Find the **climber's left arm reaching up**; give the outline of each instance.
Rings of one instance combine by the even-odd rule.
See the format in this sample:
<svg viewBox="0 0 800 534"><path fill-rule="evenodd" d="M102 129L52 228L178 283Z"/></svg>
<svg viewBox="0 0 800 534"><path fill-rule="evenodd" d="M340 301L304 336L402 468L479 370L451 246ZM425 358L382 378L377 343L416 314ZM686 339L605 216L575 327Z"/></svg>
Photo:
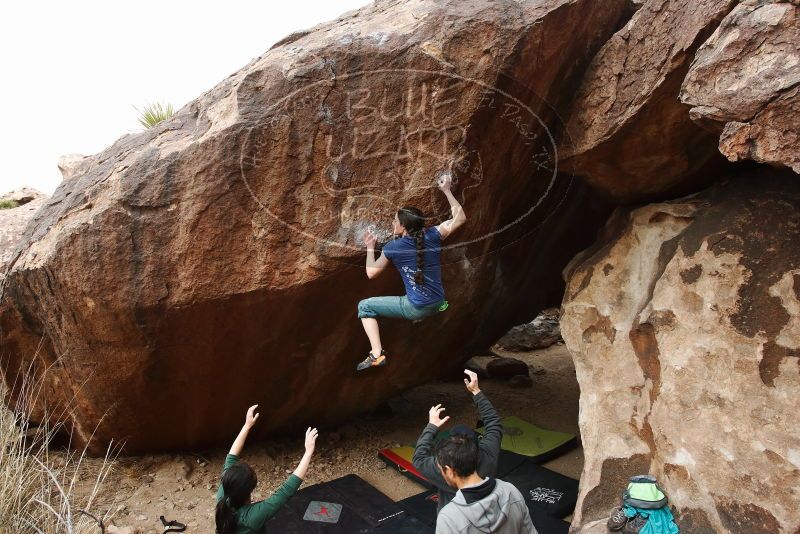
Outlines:
<svg viewBox="0 0 800 534"><path fill-rule="evenodd" d="M443 241L446 238L466 222L466 215L462 206L455 197L451 191L452 183L452 176L449 174L445 174L438 179L438 185L440 189L445 195L449 203L451 211L451 218L440 224L436 227Z"/></svg>

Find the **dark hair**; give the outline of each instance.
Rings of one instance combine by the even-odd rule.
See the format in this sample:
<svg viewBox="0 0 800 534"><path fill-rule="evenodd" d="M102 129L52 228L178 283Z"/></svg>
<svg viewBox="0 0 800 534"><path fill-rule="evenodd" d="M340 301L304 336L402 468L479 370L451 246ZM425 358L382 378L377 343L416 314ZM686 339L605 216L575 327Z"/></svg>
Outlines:
<svg viewBox="0 0 800 534"><path fill-rule="evenodd" d="M442 467L447 466L451 467L457 475L463 478L469 476L477 471L479 455L477 443L474 439L462 434L449 435L449 437L438 442L435 447L435 454L437 463Z"/></svg>
<svg viewBox="0 0 800 534"><path fill-rule="evenodd" d="M239 524L234 511L250 501L250 496L257 483L257 478L253 469L247 463L238 462L225 470L220 481L225 496L217 502L215 518L217 534L235 534Z"/></svg>
<svg viewBox="0 0 800 534"><path fill-rule="evenodd" d="M424 232L425 216L420 210L414 207L403 207L398 210L397 215L400 224L404 227L408 234L416 240L417 258L417 270L415 274L415 283L420 285L424 284L424 278L423 274L424 264Z"/></svg>

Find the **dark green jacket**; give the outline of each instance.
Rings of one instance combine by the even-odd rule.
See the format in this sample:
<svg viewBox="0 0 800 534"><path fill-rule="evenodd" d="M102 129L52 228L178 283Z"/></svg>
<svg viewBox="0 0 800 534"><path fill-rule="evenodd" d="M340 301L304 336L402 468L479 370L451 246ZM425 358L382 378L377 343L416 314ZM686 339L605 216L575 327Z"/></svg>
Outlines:
<svg viewBox="0 0 800 534"><path fill-rule="evenodd" d="M264 532L264 526L267 520L276 514L277 512L298 489L303 480L293 474L267 499L254 503L246 504L235 511L238 522L237 534L260 534ZM228 454L224 463L223 472L240 460L237 456ZM224 492L221 482L216 497L217 503L224 497Z"/></svg>
<svg viewBox="0 0 800 534"><path fill-rule="evenodd" d="M503 431L498 413L485 395L481 392L472 397L486 431L479 443L479 453L478 474L483 477L496 477L497 468ZM456 490L448 486L435 462L434 449L434 439L439 429L434 425L429 423L422 432L416 444L412 460L415 468L438 489L438 510L440 510L454 498Z"/></svg>

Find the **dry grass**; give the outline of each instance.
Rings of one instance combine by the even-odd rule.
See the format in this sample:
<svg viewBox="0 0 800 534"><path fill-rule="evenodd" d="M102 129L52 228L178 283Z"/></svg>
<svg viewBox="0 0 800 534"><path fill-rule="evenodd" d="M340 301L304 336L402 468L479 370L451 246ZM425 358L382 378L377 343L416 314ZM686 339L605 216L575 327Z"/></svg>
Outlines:
<svg viewBox="0 0 800 534"><path fill-rule="evenodd" d="M51 413L50 420L59 422L34 425L30 416L41 395L43 380L31 381L28 376L20 376L11 387L20 391L19 401L12 411L0 405L0 523L3 534L95 534L103 531L100 521L107 522L109 514L93 510L93 505L113 467L116 451L111 446L102 462L87 461L86 450L51 451L49 446L56 434L67 430L64 423L67 419L66 413ZM0 379L0 396L6 397L7 389Z"/></svg>

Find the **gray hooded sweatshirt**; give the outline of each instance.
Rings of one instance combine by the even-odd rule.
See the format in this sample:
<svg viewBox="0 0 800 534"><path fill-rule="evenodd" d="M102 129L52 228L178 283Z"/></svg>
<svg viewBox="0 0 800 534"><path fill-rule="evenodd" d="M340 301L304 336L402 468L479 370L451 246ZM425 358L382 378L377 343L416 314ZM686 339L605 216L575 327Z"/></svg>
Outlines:
<svg viewBox="0 0 800 534"><path fill-rule="evenodd" d="M497 479L487 478L480 485L463 488L457 492L453 500L442 509L437 518L436 534L538 534L532 523L527 506L522 495L516 487L509 483Z"/></svg>

